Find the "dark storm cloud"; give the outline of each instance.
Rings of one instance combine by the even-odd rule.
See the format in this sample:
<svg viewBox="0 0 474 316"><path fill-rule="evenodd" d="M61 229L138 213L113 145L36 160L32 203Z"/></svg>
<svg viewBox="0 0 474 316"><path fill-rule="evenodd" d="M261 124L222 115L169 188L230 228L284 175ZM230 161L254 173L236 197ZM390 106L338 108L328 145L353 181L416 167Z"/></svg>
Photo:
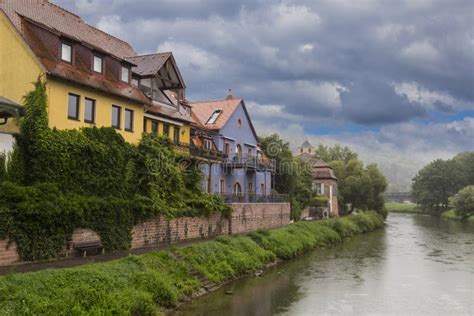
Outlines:
<svg viewBox="0 0 474 316"><path fill-rule="evenodd" d="M406 96L401 96L395 93L393 87L383 80L379 80L375 78L366 78L358 81L349 91L342 91L341 95L342 109L341 114L350 121L368 125L403 122L413 118L425 116L427 112L420 103L410 103Z"/></svg>
<svg viewBox="0 0 474 316"><path fill-rule="evenodd" d="M431 111L454 112L474 106L474 5L472 1L432 1L428 0L386 1L367 0L349 1L225 1L213 0L151 1L99 0L57 1L100 27L128 41L140 52L154 52L158 50L173 50L188 85L188 96L192 99L222 98L229 87L247 99L262 105L279 105L287 115L305 114L306 118L346 121L370 126L407 121L429 115Z"/></svg>

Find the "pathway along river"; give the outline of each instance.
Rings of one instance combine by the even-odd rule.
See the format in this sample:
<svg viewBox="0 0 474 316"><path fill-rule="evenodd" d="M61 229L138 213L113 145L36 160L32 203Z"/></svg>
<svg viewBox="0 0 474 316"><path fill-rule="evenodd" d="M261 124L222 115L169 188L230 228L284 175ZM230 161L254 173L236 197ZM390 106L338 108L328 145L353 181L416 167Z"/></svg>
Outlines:
<svg viewBox="0 0 474 316"><path fill-rule="evenodd" d="M266 272L262 277L250 277L235 281L212 293L181 306L173 315L237 315L241 316L260 315L339 315L343 314L368 315L474 315L474 225L452 221L445 221L425 215L397 214L390 214L387 220L386 228L354 238L331 249L320 249L279 265ZM224 295L227 290L233 291L235 295Z"/></svg>

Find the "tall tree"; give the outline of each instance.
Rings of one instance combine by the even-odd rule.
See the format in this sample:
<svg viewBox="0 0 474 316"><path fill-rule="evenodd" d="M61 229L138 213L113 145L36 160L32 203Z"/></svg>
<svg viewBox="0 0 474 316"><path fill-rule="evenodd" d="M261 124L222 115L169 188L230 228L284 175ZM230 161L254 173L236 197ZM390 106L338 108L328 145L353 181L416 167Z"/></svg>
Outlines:
<svg viewBox="0 0 474 316"><path fill-rule="evenodd" d="M265 137L259 139L259 143L262 150L269 159L274 159L276 163L275 186L276 191L283 194L293 194L295 189L296 182L295 181L295 166L293 158L293 155L288 142L283 141L278 134L272 134L272 135Z"/></svg>
<svg viewBox="0 0 474 316"><path fill-rule="evenodd" d="M366 167L366 171L371 183L370 188L368 203L368 208L375 211L380 212L384 209L384 198L383 194L387 188L388 184L385 176L381 173L376 164L371 164Z"/></svg>
<svg viewBox="0 0 474 316"><path fill-rule="evenodd" d="M412 191L417 203L426 208L438 208L447 207L449 202L449 197L453 196L462 186L459 180L460 175L455 163L453 160L444 160L438 159L429 164L418 172L418 173L413 180Z"/></svg>
<svg viewBox="0 0 474 316"><path fill-rule="evenodd" d="M300 159L294 157L290 148L289 143L283 141L277 133L269 136L259 139L259 143L261 148L267 157L276 161L275 188L278 193L288 194L291 202L292 214L293 219L299 219L300 212L309 204L312 194L312 178L310 170L307 167Z"/></svg>
<svg viewBox="0 0 474 316"><path fill-rule="evenodd" d="M341 161L347 163L351 160L358 159L358 154L353 151L347 146L343 147L337 144L334 146L330 147L320 144L315 151L314 157L324 161L328 163L336 160Z"/></svg>
<svg viewBox="0 0 474 316"><path fill-rule="evenodd" d="M418 204L427 209L437 210L449 206L449 198L454 195L462 188L469 185L474 185L474 152L466 152L460 154L449 160L443 160L439 159L432 162L419 171L413 180L412 187L413 194Z"/></svg>

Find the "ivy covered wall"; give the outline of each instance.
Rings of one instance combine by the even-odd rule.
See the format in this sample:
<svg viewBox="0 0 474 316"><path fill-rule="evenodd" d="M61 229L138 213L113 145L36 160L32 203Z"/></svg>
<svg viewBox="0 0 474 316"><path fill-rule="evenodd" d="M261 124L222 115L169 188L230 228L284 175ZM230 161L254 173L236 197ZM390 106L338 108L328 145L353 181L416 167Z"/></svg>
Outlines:
<svg viewBox="0 0 474 316"><path fill-rule="evenodd" d="M130 247L132 226L161 213L167 217L208 215L219 212L228 216L232 210L220 199L201 191L199 184L201 176L197 163L191 157L176 153L167 139L145 133L137 146L129 144L113 128L85 128L78 130L57 130L48 128L46 90L45 83L38 79L33 90L24 97L26 114L20 121L20 134L16 136L16 144L4 171L0 170L0 239L8 238L16 242L22 260L37 260L53 258L58 256L75 228L82 227L97 230L106 249L126 249Z"/></svg>

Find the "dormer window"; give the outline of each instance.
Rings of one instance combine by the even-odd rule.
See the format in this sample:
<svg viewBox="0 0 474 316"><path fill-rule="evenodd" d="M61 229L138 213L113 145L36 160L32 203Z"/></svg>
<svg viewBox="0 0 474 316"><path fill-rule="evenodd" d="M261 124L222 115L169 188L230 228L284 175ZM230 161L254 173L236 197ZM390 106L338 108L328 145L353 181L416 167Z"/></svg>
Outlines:
<svg viewBox="0 0 474 316"><path fill-rule="evenodd" d="M215 110L209 118L207 122L206 121L206 125L209 124L214 124L219 116L222 112L222 110Z"/></svg>
<svg viewBox="0 0 474 316"><path fill-rule="evenodd" d="M72 63L72 46L69 44L63 42L62 44L61 42L61 59L66 62L71 63Z"/></svg>
<svg viewBox="0 0 474 316"><path fill-rule="evenodd" d="M94 56L93 59L93 71L98 73L102 73L103 71L103 61L102 57L96 56Z"/></svg>
<svg viewBox="0 0 474 316"><path fill-rule="evenodd" d="M121 69L121 81L124 82L128 83L129 82L130 72L129 68L124 66L122 66Z"/></svg>

